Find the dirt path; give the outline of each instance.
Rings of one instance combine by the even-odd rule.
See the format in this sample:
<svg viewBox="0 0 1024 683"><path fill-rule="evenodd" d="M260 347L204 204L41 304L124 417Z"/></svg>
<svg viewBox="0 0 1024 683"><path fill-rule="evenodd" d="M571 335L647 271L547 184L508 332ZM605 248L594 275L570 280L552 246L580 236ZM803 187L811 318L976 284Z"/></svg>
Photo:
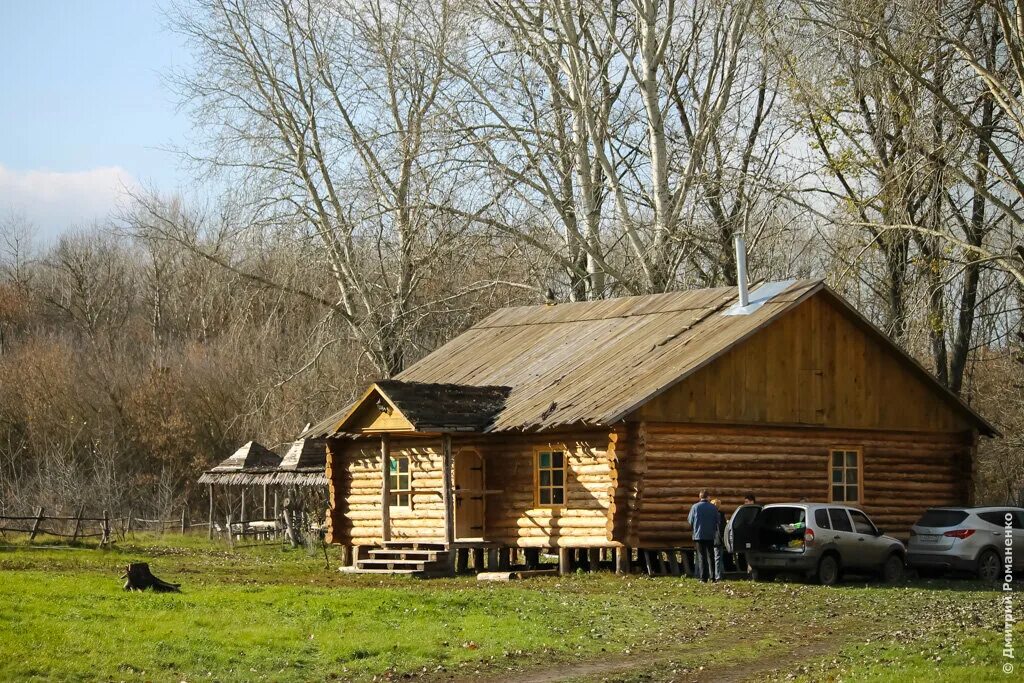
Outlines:
<svg viewBox="0 0 1024 683"><path fill-rule="evenodd" d="M844 646L867 633L863 628L848 629L846 624L837 624L833 634L824 636L807 627L778 622L775 633L786 632L786 641L759 650L753 659L731 649L749 645L732 634L723 634L684 644L673 644L658 652L604 657L543 667L529 667L523 670L455 678L460 683L514 681L518 683L545 683L568 682L576 683L619 682L625 683L663 681L712 681L716 683L748 681L778 670L790 671L800 664L839 650Z"/></svg>

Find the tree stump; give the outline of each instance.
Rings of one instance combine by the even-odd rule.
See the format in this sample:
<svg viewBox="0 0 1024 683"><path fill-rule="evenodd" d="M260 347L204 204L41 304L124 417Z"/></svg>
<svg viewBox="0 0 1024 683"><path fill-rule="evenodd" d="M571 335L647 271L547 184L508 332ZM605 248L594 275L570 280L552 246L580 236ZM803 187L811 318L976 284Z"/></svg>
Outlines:
<svg viewBox="0 0 1024 683"><path fill-rule="evenodd" d="M150 588L157 592L179 592L180 588L180 584L166 582L153 575L150 571L148 563L132 563L126 566L125 573L120 577L126 580L123 588L127 591L141 591Z"/></svg>

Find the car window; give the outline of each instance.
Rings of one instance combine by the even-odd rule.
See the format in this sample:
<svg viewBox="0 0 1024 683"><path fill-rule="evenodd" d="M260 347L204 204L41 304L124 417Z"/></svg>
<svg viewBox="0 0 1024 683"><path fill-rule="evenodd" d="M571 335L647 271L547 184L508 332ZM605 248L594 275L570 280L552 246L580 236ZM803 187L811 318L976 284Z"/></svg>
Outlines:
<svg viewBox="0 0 1024 683"><path fill-rule="evenodd" d="M1002 527L1005 523L1005 511L999 510L992 510L994 511L989 511L977 513L978 517L987 523Z"/></svg>
<svg viewBox="0 0 1024 683"><path fill-rule="evenodd" d="M1011 517L1011 526L1015 529L1024 529L1024 514L1018 511L1004 509L977 513L977 516L984 521L1000 527L1005 527L1006 517L1008 513Z"/></svg>
<svg viewBox="0 0 1024 683"><path fill-rule="evenodd" d="M762 508L756 505L751 504L749 505L743 505L736 510L731 520L734 526L750 525Z"/></svg>
<svg viewBox="0 0 1024 683"><path fill-rule="evenodd" d="M831 525L829 521L827 510L823 508L815 509L814 520L815 518L815 523L818 528L831 529Z"/></svg>
<svg viewBox="0 0 1024 683"><path fill-rule="evenodd" d="M851 510L849 512L853 521L854 527L857 533L871 535L875 535L876 533L875 527L865 514L859 511Z"/></svg>
<svg viewBox="0 0 1024 683"><path fill-rule="evenodd" d="M918 526L927 527L950 527L957 526L968 517L968 512L960 510L940 509L929 509L923 515L917 523Z"/></svg>
<svg viewBox="0 0 1024 683"><path fill-rule="evenodd" d="M852 532L853 528L851 524L846 510L842 508L829 508L828 511L831 524L831 528L837 531L845 531Z"/></svg>

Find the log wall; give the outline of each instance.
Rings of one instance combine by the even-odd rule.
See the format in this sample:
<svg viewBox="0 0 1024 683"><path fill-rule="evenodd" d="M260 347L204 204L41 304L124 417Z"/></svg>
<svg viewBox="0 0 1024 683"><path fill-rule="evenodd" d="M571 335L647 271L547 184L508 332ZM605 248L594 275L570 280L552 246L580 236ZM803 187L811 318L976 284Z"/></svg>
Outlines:
<svg viewBox="0 0 1024 683"><path fill-rule="evenodd" d="M692 543L686 517L701 488L706 487L723 502L723 510L730 516L748 490L756 493L759 503L792 502L805 498L816 503L829 501L829 450L834 447L861 447L863 452L863 490L861 507L889 534L904 538L926 507L969 503L973 437L970 433L957 435L844 430L640 423L637 434L637 449L642 455L631 481L620 480L620 486L633 486L640 492L630 531L636 538L629 544L644 547L673 547Z"/></svg>
<svg viewBox="0 0 1024 683"><path fill-rule="evenodd" d="M608 453L615 448L607 430L573 433L533 435L479 435L453 438L453 454L464 448L475 448L484 459L487 490L500 492L486 495L484 537L488 542L517 547L608 547L616 545L612 540L616 491L613 479L614 464ZM381 459L379 438L360 440L330 440L328 452L328 476L333 507L329 516L329 542L356 545L373 545L381 542ZM442 449L437 439L391 439L391 456L410 456L412 509L391 507L391 539L444 540L442 489ZM567 455L566 504L560 508L537 507L534 503L534 453L537 448L565 449Z"/></svg>
<svg viewBox="0 0 1024 683"><path fill-rule="evenodd" d="M357 545L376 545L382 541L381 510L381 446L379 437L356 441L337 439L329 440L327 470L332 508L328 517L328 542ZM441 541L444 537L444 512L442 498L442 445L438 439L391 438L391 457L410 457L411 507L390 507L391 540L413 539Z"/></svg>
<svg viewBox="0 0 1024 683"><path fill-rule="evenodd" d="M486 496L485 540L516 547L611 547L615 488L613 481L614 464L609 457L610 440L608 430L573 433L547 434L500 434L482 437L457 439L453 444L454 452L463 447L475 447L484 458L487 489L502 492ZM566 487L566 505L560 508L537 508L534 503L534 451L539 448L565 449L567 456Z"/></svg>

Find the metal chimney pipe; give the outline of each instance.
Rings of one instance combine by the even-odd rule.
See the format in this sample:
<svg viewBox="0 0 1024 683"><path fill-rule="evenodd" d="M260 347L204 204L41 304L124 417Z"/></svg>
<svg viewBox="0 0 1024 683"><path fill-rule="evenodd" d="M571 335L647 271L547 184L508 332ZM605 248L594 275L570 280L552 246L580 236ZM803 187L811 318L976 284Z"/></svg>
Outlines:
<svg viewBox="0 0 1024 683"><path fill-rule="evenodd" d="M739 307L745 307L749 304L749 299L747 277L746 252L745 240L742 234L736 233L734 237L736 257L737 282L739 293Z"/></svg>

